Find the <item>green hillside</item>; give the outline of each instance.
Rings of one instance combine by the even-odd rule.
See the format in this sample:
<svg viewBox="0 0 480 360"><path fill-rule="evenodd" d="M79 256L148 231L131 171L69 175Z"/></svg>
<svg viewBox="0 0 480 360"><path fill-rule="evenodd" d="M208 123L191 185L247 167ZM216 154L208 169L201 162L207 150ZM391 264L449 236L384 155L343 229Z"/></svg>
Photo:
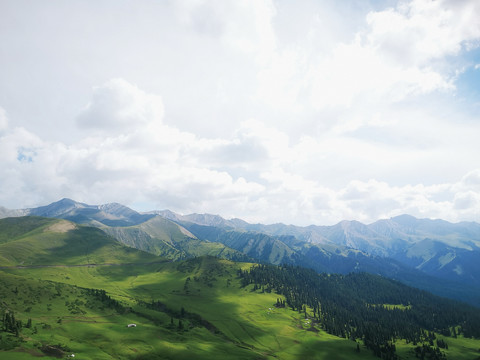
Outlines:
<svg viewBox="0 0 480 360"><path fill-rule="evenodd" d="M18 337L11 331L1 333L3 353L10 359L25 359L47 354L55 349L64 356L70 352L83 359L228 359L295 359L307 357L321 359L375 359L367 349L355 354L355 343L320 331L314 332L307 330L302 314L285 309L273 308L277 295L253 292L248 288L241 288L236 274L239 266L249 267L212 258L200 258L186 262L124 267L119 266L16 269L3 270L0 277L0 291L3 301L0 311L12 314L23 324ZM103 301L86 288L103 288L113 300ZM136 328L126 328L131 323L137 324ZM26 328L30 318L31 326Z"/></svg>
<svg viewBox="0 0 480 360"><path fill-rule="evenodd" d="M191 257L208 255L238 261L247 261L251 259L248 256L223 244L198 239L185 228L175 223L160 216L156 216L138 225L125 227L101 227L102 230L109 234L122 243L129 246L174 260L186 259Z"/></svg>
<svg viewBox="0 0 480 360"><path fill-rule="evenodd" d="M80 359L242 359L376 359L375 352L386 359L433 359L476 359L480 356L479 328L480 321L477 309L437 297L384 278L367 274L341 275L319 275L312 271L294 267L278 267L234 262L206 256L177 262L166 261L153 255L122 245L100 230L82 226L63 220L28 217L21 219L0 221L0 359L65 358L71 354Z"/></svg>
<svg viewBox="0 0 480 360"><path fill-rule="evenodd" d="M122 245L99 229L83 226L64 220L33 217L14 218L0 219L0 266L63 265L75 265L113 263L126 263L158 261L158 257Z"/></svg>
<svg viewBox="0 0 480 360"><path fill-rule="evenodd" d="M353 340L329 334L313 315L314 309L308 305L300 311L289 306L277 307L278 301L285 302L288 298L258 283L242 284L244 277L239 277L239 270L248 273L253 264L235 263L210 257L203 257L180 262L146 265L4 269L0 274L1 311L11 312L24 324L18 338L12 331L2 333L3 348L16 346L8 351L9 359L27 359L36 354L44 354L48 346L67 349L81 359L180 359L188 357L198 359L375 359L373 352L365 347L362 339ZM480 341L463 337L458 329L455 338L430 331L436 336L434 346L438 340L448 343L448 349L440 349L449 359L476 359L479 355ZM373 303L372 307L391 309L391 314L420 305L414 302L406 307L408 294L397 300L390 295L396 291L405 294L406 287L398 288L396 282L367 276L364 281L371 282L365 289L376 288L380 294L386 288L390 297L384 297L385 304ZM430 341L426 338L417 344L396 338L395 346L401 359L415 359L415 348ZM87 289L103 289L111 299L104 299ZM345 296L355 296L355 290L350 290ZM427 299L430 303L438 299L430 295ZM137 324L136 328L126 328L131 323ZM25 328L29 318L33 326ZM363 293L356 302L362 303Z"/></svg>
<svg viewBox="0 0 480 360"><path fill-rule="evenodd" d="M284 263L294 263L295 252L281 240L274 238L262 233L242 231L225 230L225 229L209 226L204 226L192 223L183 222L185 227L199 238L204 240L208 240L220 243L239 251L258 261L265 262L278 265Z"/></svg>

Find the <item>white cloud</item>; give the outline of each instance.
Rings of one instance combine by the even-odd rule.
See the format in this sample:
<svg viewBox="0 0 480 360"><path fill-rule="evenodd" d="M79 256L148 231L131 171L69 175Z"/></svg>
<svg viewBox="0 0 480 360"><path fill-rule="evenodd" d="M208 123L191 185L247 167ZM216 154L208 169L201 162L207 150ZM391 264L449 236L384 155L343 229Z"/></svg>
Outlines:
<svg viewBox="0 0 480 360"><path fill-rule="evenodd" d="M0 132L1 132L8 128L8 120L6 112L1 106L0 109Z"/></svg>
<svg viewBox="0 0 480 360"><path fill-rule="evenodd" d="M474 46L480 35L479 19L480 15L480 5L474 1L456 1L442 0L438 1L416 0L409 2L401 2L396 9L390 9L371 13L366 17L371 30L367 36L369 45L376 47L384 54L403 65L420 67L428 66L431 61L445 56L458 54L462 48Z"/></svg>
<svg viewBox="0 0 480 360"><path fill-rule="evenodd" d="M468 190L480 192L480 169L476 169L471 171L464 176L461 180L459 184L458 183L459 190Z"/></svg>
<svg viewBox="0 0 480 360"><path fill-rule="evenodd" d="M271 0L250 0L238 2L228 2L216 0L201 0L197 1L181 1L175 2L177 16L185 24L201 35L206 35L220 39L222 45L235 51L248 56L253 56L258 63L263 64L268 61L276 46L276 39L272 24L272 19L275 15L275 7Z"/></svg>
<svg viewBox="0 0 480 360"><path fill-rule="evenodd" d="M368 26L365 30L358 33L352 42L340 44L335 47L331 55L321 60L312 71L313 86L312 91L312 103L319 109L330 106L355 106L357 102L369 102L377 104L401 101L411 96L429 93L439 90L454 90L453 80L456 68L450 68L444 60L445 56L456 55L463 49L477 46L480 35L479 21L480 17L480 6L465 1L457 5L444 1L431 1L419 0L408 3L401 3L397 7L369 13L366 20Z"/></svg>
<svg viewBox="0 0 480 360"><path fill-rule="evenodd" d="M92 102L88 103L76 120L80 127L106 131L110 133L119 132L130 131L144 125L155 122L160 123L164 114L164 110L161 97L153 95L147 94L135 86L122 79L113 79L99 87L94 88Z"/></svg>
<svg viewBox="0 0 480 360"><path fill-rule="evenodd" d="M304 2L293 5L285 2L196 0L168 2L143 2L134 13L130 4L110 6L82 5L73 18L70 6L45 9L55 21L43 24L29 17L36 30L26 30L12 21L20 18L0 14L0 18L11 27L16 41L0 37L17 58L36 60L28 66L0 58L0 76L10 81L0 83L0 96L9 115L0 107L0 188L0 205L12 207L41 205L65 196L92 203L115 201L185 212L213 212L254 221L325 224L347 218L370 221L403 213L451 220L478 219L479 170L478 107L463 92L458 80L477 62L472 58L480 40L479 2L454 0L388 2L394 6L388 9L379 1L352 7L350 2ZM39 51L39 40L52 39L47 51ZM16 46L20 34L25 37L20 57ZM70 28L62 19L75 20ZM105 25L106 12L114 14ZM66 82L70 90L58 92ZM85 37L86 42L73 41Z"/></svg>
<svg viewBox="0 0 480 360"><path fill-rule="evenodd" d="M456 194L454 200L454 208L456 211L461 210L466 210L477 209L480 204L480 198L479 194L472 191L468 191L470 192Z"/></svg>
<svg viewBox="0 0 480 360"><path fill-rule="evenodd" d="M221 212L225 216L237 216L252 221L275 222L280 221L305 225L310 223L331 224L346 218L367 222L404 213L422 217L439 217L453 221L478 218L480 170L472 170L455 182L427 185L393 185L372 178L368 180L351 180L344 184L329 183L330 169L344 167L350 179L370 173L377 166L394 169L400 164L421 158L418 149L410 152L386 146L380 154L378 146L339 135L318 139L307 135L294 143L286 133L254 119L243 122L230 139L203 138L163 124L158 114L150 110L160 97L146 93L124 81L115 80L94 90L89 114L102 114L104 132L88 136L70 145L59 142L46 142L23 128L10 128L0 140L2 187L13 191L1 193L0 202L6 205L36 206L67 196L90 203L116 201L128 204L142 202L184 213L193 212ZM109 131L107 126L119 122L114 131ZM127 119L137 125L132 128L123 121ZM367 170L358 167L369 163Z"/></svg>

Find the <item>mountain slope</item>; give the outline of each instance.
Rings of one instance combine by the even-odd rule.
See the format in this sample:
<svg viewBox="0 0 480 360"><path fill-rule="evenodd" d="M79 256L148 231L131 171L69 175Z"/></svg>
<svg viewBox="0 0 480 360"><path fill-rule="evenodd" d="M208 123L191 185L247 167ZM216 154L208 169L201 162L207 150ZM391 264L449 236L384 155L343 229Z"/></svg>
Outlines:
<svg viewBox="0 0 480 360"><path fill-rule="evenodd" d="M21 217L15 218L0 219L0 266L23 266L60 264L65 265L77 265L95 263L125 263L158 261L158 257L123 245L99 229L79 225L66 220L41 218L37 217Z"/></svg>
<svg viewBox="0 0 480 360"><path fill-rule="evenodd" d="M379 256L374 256L362 251L329 242L325 244L312 243L300 240L292 236L270 236L263 233L201 225L181 220L180 224L201 239L219 242L235 249L263 263L282 264L291 264L311 268L318 272L338 273L345 274L352 272L365 272L382 275L402 282L411 286L430 291L438 295L461 300L480 306L480 287L474 286L466 286L464 282L459 281L458 276L439 278L438 272L432 271L427 273L416 268L410 263L402 263L403 258L395 259ZM335 227L330 227L331 232L341 232L351 227L343 225ZM364 229L364 225L355 224L356 228ZM463 265L467 271L473 268ZM289 225L290 229L295 228ZM277 224L277 228L282 227ZM449 270L448 266L445 271Z"/></svg>
<svg viewBox="0 0 480 360"><path fill-rule="evenodd" d="M28 214L47 217L66 219L78 223L98 227L120 242L131 247L175 260L183 259L196 256L209 255L240 261L247 261L251 258L222 244L198 239L184 228L175 223L153 213L141 214L127 207L117 203L98 205L89 205L66 198L48 205L36 208L3 212L7 214Z"/></svg>
<svg viewBox="0 0 480 360"><path fill-rule="evenodd" d="M329 248L344 253L346 247L363 253L383 257L384 261L374 260L378 264L374 266L368 257L363 257L359 263L367 271L390 276L387 263L398 264L418 270L429 276L464 284L480 288L480 267L475 259L480 255L480 224L469 222L451 223L441 220L417 219L407 214L365 225L356 221L344 221L332 226L316 226L300 227L292 225L276 224L271 225L251 224L230 220L222 222L215 216L188 215L179 217L177 221L185 225L187 219L194 219L196 225L208 225L213 218L215 223L222 224L222 230L259 232L276 238L292 236L301 241L319 246L319 248L304 245L295 247L295 251L310 258L311 262L302 264L321 271L332 267L324 265L333 257L321 255L331 252L324 249ZM358 253L352 252L351 256L343 258L344 264L343 269L353 269L351 265L351 257ZM380 262L387 264L377 271ZM268 256L263 256L262 260L268 260ZM316 254L310 257L308 252ZM428 284L427 280L421 283Z"/></svg>
<svg viewBox="0 0 480 360"><path fill-rule="evenodd" d="M0 357L14 360L40 356L64 358L71 354L83 359L178 359L191 358L212 360L229 358L250 359L374 359L375 355L388 358L416 359L415 352L444 353L449 359L475 359L480 342L469 337L480 337L480 320L478 310L463 304L440 298L382 277L366 274L330 275L290 266L279 267L231 262L212 257L203 257L177 262L160 261L157 257L122 245L98 229L76 224L66 220L34 217L0 219L0 297ZM269 248L269 237L256 239L253 233L245 233L255 247ZM274 239L284 244L290 240L290 250L298 245L293 237ZM158 230L154 221L143 228L159 235L165 228ZM232 239L248 246L238 232ZM5 261L12 265L23 264L28 266L4 266ZM91 264L92 260L99 265L77 266Z"/></svg>
<svg viewBox="0 0 480 360"><path fill-rule="evenodd" d="M242 253L258 261L274 264L292 263L295 253L293 250L280 240L261 233L234 231L211 226L204 226L193 223L182 222L187 229L200 239L221 243Z"/></svg>
<svg viewBox="0 0 480 360"><path fill-rule="evenodd" d="M158 255L177 260L198 256L208 255L240 261L247 261L252 259L244 254L220 243L197 239L193 234L183 227L175 223L160 216L156 216L138 225L127 227L101 227L105 232L111 235L116 239L126 245Z"/></svg>
<svg viewBox="0 0 480 360"><path fill-rule="evenodd" d="M332 226L316 226L300 227L292 225L276 224L271 225L249 224L239 219L226 220L217 215L203 214L179 215L167 210L140 214L120 204L88 205L65 199L57 202L40 208L10 211L2 210L4 214L34 213L74 220L102 228L122 243L156 254L160 254L176 260L208 254L230 259L243 260L254 258L258 261L279 264L285 263L306 266L321 271L346 273L353 271L365 271L395 278L408 284L433 291L438 294L466 299L475 304L480 303L480 270L477 260L480 249L480 224L464 222L455 224L440 220L419 219L404 215L367 225L354 221L344 221ZM196 237L184 232L187 226L192 233L193 226L197 227ZM157 219L157 213L165 217L163 222Z"/></svg>
<svg viewBox="0 0 480 360"><path fill-rule="evenodd" d="M386 220L381 220L369 225L369 228L382 235L386 236L390 239L398 238L410 243L414 243L429 238L442 242L452 247L463 248L470 250L479 249L480 243L480 224L472 222L451 223L443 220L420 219L407 215L402 215Z"/></svg>

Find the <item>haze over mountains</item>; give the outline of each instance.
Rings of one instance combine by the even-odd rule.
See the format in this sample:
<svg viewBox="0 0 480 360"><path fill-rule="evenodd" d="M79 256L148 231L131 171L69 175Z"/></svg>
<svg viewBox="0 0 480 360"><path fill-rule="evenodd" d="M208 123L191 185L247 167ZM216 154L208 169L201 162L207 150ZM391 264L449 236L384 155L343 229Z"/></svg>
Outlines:
<svg viewBox="0 0 480 360"><path fill-rule="evenodd" d="M31 216L53 217L98 227L118 241L135 248L174 259L180 259L205 255L211 255L234 260L247 261L252 260L275 264L292 264L308 267L320 272L342 273L365 272L380 274L441 295L464 300L480 306L480 224L473 222L450 223L442 220L417 219L407 214L365 225L357 221L344 221L332 226L310 226L304 227L280 224L250 224L240 219L227 220L217 215L205 214L180 215L168 210L140 213L120 204L88 205L69 199L63 199L57 202L37 208L11 210L0 207L0 217Z"/></svg>

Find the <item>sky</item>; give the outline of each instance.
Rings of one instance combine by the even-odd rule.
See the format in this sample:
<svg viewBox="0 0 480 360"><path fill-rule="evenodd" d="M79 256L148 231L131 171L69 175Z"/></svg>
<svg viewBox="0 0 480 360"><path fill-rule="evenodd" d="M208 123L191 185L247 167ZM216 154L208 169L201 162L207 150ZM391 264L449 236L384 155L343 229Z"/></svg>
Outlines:
<svg viewBox="0 0 480 360"><path fill-rule="evenodd" d="M139 211L170 209L180 214L210 213L251 222L330 225L346 219L368 223L402 214L453 221L480 221L480 0L344 0L280 1L268 0L68 0L0 0L0 206L12 209L42 206L66 197L90 204L121 203Z"/></svg>

